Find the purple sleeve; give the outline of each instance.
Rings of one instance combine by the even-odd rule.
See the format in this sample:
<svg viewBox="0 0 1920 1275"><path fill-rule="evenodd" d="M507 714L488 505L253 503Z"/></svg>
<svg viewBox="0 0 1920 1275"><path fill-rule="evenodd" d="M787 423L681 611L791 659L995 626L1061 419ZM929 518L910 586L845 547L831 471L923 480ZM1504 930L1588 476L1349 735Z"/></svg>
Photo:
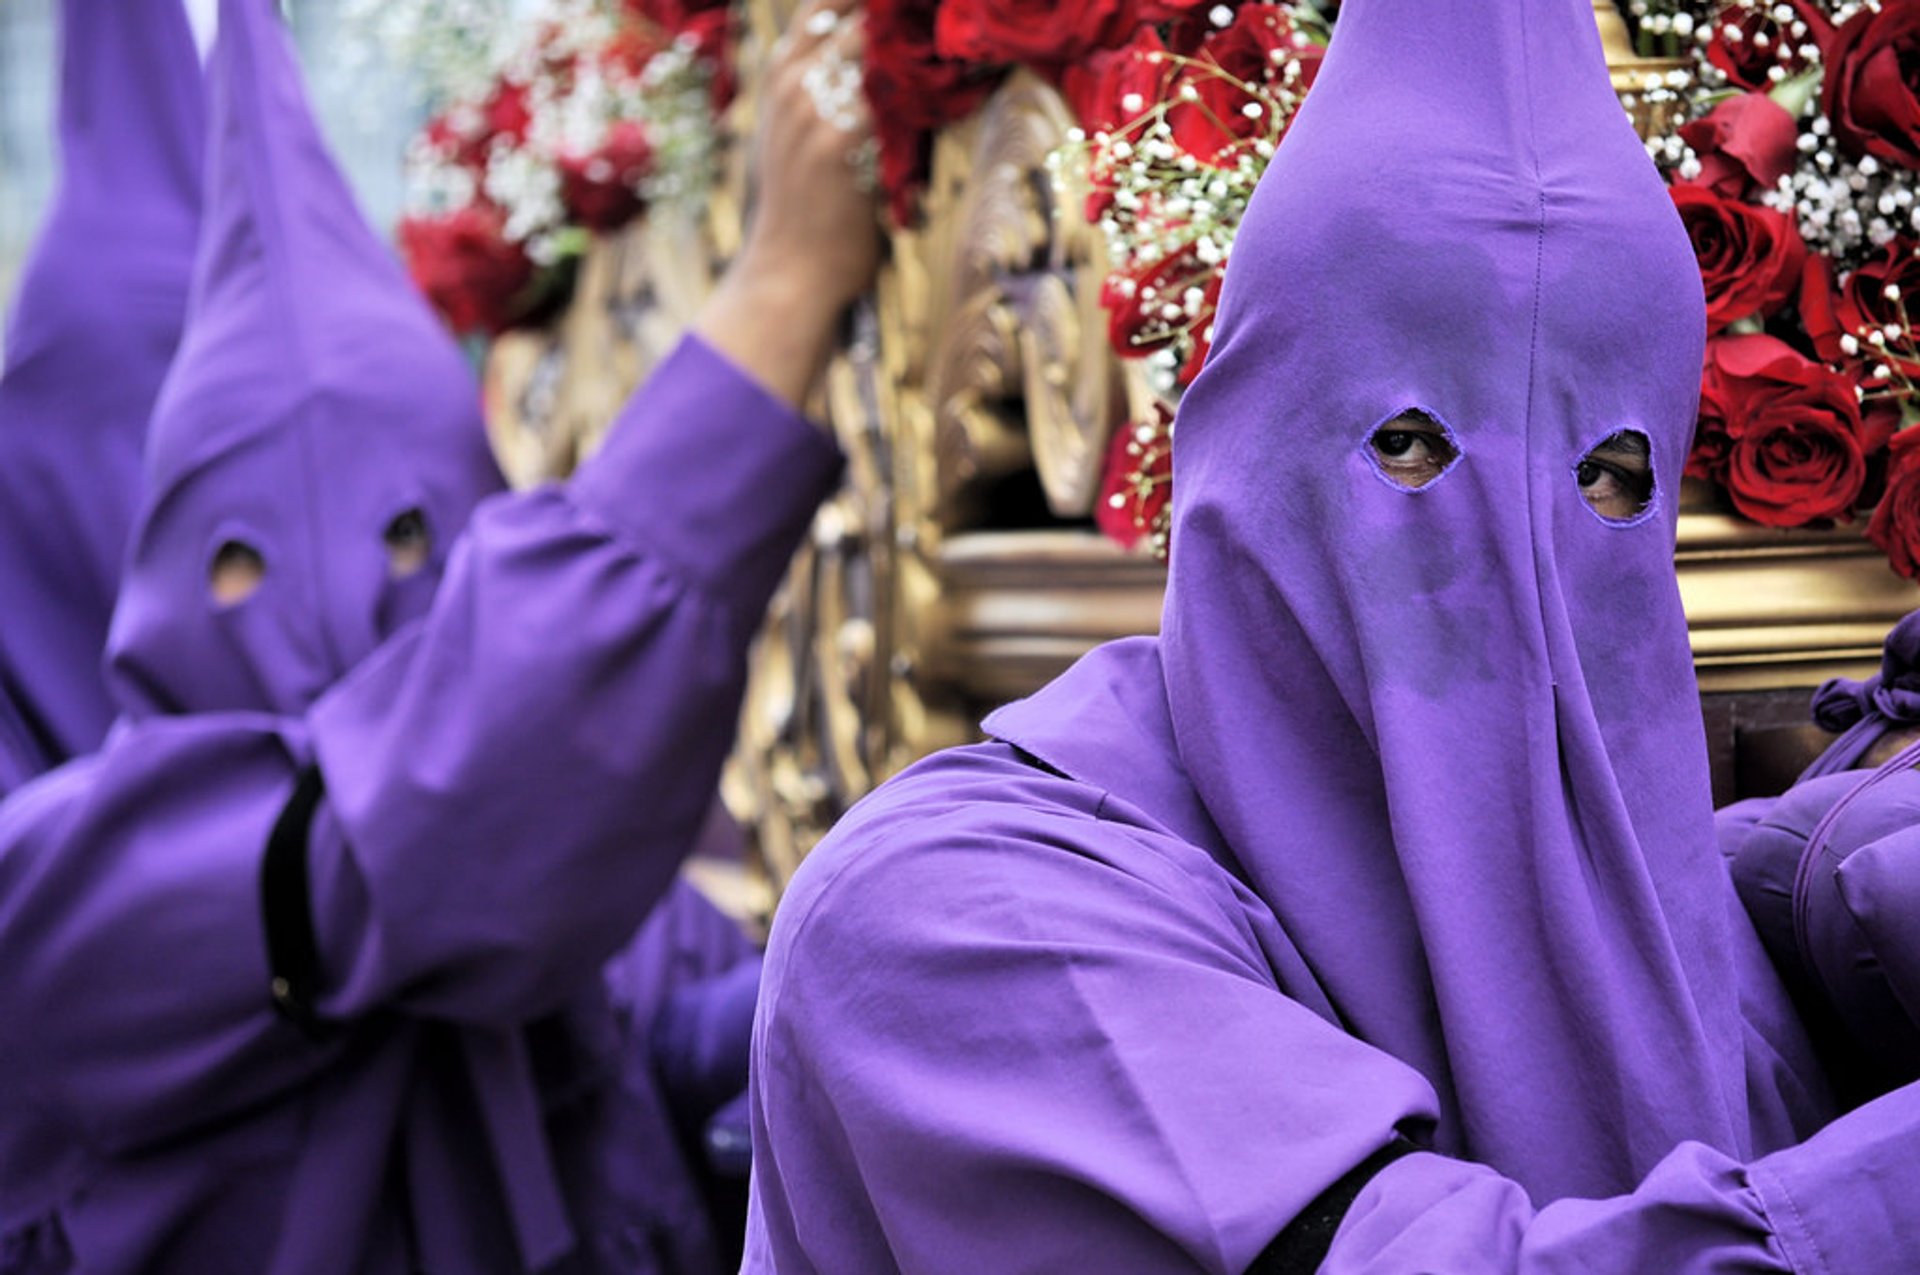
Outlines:
<svg viewBox="0 0 1920 1275"><path fill-rule="evenodd" d="M1201 1271L1239 1275L1284 1226L1348 1171L1434 1112L1432 1089L1410 1068L1345 1034L1278 992L1246 910L1202 852L1171 842L1152 849L1130 832L1074 815L929 806L891 816L879 811L911 787L896 779L800 870L775 922L754 1034L752 1093L753 1185L748 1272ZM998 782L999 795L1018 800L1016 780Z"/></svg>
<svg viewBox="0 0 1920 1275"><path fill-rule="evenodd" d="M1410 1156L1384 1170L1356 1199L1321 1270L1331 1275L1384 1275L1425 1270L1552 1275L1648 1272L1791 1272L1796 1275L1891 1275L1911 1269L1912 1254L1920 1250L1920 1090L1910 1087L1855 1111L1801 1145L1744 1165L1695 1143L1676 1148L1633 1193L1605 1200L1561 1200L1535 1212L1520 1188L1484 1167L1429 1154Z"/></svg>
<svg viewBox="0 0 1920 1275"><path fill-rule="evenodd" d="M1796 1275L1890 1275L1907 1270L1920 1246L1920 1208L1911 1186L1920 1170L1920 1091L1905 1089L1849 1114L1802 1144L1744 1166L1694 1142L1677 1147L1633 1193L1605 1200L1560 1200L1536 1212L1520 1189L1490 1169L1426 1153L1408 1157L1381 1172L1354 1202L1321 1269L1332 1275L1387 1275L1396 1271L1510 1271L1522 1275L1656 1271L1790 1271Z"/></svg>
<svg viewBox="0 0 1920 1275"><path fill-rule="evenodd" d="M1063 1269L1240 1273L1311 1204L1401 1131L1417 1139L1435 1116L1433 1093L1415 1070L1310 1013L1277 987L1264 956L1271 916L1240 899L1213 862L1185 845L1054 809L998 772L978 784L949 773L945 790L990 792L992 804L912 802L912 780L885 788L802 868L775 924L754 1044L754 1189L746 1270L760 1272ZM1532 1208L1523 1189L1484 1166L1419 1152L1388 1166L1354 1201L1323 1270L1342 1272L1781 1272L1895 1275L1920 1251L1920 1090L1890 1097L1799 1146L1743 1166L1700 1146L1680 1146L1630 1195Z"/></svg>
<svg viewBox="0 0 1920 1275"><path fill-rule="evenodd" d="M839 457L828 438L699 341L690 337L648 380L601 454L567 485L487 503L474 517L423 626L392 642L321 701L310 718L328 801L312 842L313 906L327 987L321 1014L351 1016L384 1005L475 1024L513 1024L545 1011L579 988L632 933L669 884L708 810L743 688L746 650L792 550L838 475Z"/></svg>
<svg viewBox="0 0 1920 1275"><path fill-rule="evenodd" d="M224 715L145 722L105 752L57 770L0 805L0 1103L0 1218L30 1217L71 1190L89 1155L136 1152L241 1110L268 1106L298 1089L337 1058L338 1046L310 1041L271 1010L259 899L260 852L305 753L297 724L270 718Z"/></svg>

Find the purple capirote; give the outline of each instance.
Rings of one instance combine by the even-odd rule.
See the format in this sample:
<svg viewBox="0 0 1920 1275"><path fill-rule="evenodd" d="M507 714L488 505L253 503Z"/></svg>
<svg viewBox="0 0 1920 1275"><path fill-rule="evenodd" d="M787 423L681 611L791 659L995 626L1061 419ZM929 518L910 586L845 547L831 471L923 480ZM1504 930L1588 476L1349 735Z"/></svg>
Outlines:
<svg viewBox="0 0 1920 1275"><path fill-rule="evenodd" d="M314 129L273 0L223 0L215 56L207 213L186 337L155 414L146 497L112 635L114 687L124 714L100 752L62 766L0 806L0 1273L333 1275L429 1271L711 1275L720 1252L654 1072L653 1017L678 988L751 959L737 933L674 881L706 820L742 692L747 648L790 554L840 469L831 440L695 337L683 343L627 406L600 454L568 483L507 497L487 456L471 373L356 208ZM262 906L264 852L297 784L319 775L324 792L306 826L305 900L319 973L306 1025L276 1011L267 934L291 932ZM413 576L392 579L382 531L410 511L423 516L437 550ZM253 548L264 582L243 602L213 601L209 565L228 542Z"/></svg>
<svg viewBox="0 0 1920 1275"><path fill-rule="evenodd" d="M1323 1255L1325 1271L1909 1271L1920 1238L1920 1091L1902 1090L1835 1121L1827 1082L1739 903L1715 844L1702 720L1673 566L1677 490L1694 420L1705 326L1698 266L1670 201L1611 89L1587 0L1347 0L1317 82L1252 201L1231 259L1211 359L1179 410L1171 574L1161 636L1104 646L1039 694L987 719L993 742L935 756L878 790L802 866L775 922L756 1027L751 1272L1243 1271L1306 1215L1399 1136L1418 1147L1365 1180ZM1621 430L1649 439L1655 495L1644 515L1609 522L1584 500L1576 470L1591 447ZM1384 422L1423 411L1450 434L1458 459L1418 490L1387 479L1369 442Z"/></svg>
<svg viewBox="0 0 1920 1275"><path fill-rule="evenodd" d="M62 0L58 110L58 185L10 310L0 389L0 797L60 762L97 748L114 716L100 665L140 486L140 456L150 411L182 330L199 218L205 114L200 64L181 0Z"/></svg>

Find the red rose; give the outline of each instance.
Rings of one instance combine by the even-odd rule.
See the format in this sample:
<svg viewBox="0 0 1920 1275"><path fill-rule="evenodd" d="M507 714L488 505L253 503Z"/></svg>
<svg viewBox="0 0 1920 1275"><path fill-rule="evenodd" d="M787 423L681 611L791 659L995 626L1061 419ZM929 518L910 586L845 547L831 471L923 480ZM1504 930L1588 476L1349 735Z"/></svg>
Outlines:
<svg viewBox="0 0 1920 1275"><path fill-rule="evenodd" d="M864 85L872 110L880 152L880 178L896 220L904 224L912 220L918 188L925 182L932 133L976 111L998 82L998 75L936 55L933 35L938 0L870 0L867 6L867 44Z"/></svg>
<svg viewBox="0 0 1920 1275"><path fill-rule="evenodd" d="M1805 357L1777 339L1759 334L1717 337L1708 346L1702 401L1720 416L1727 450L1719 475L1736 509L1751 520L1770 526L1791 527L1851 517L1867 476L1861 414L1853 380Z"/></svg>
<svg viewBox="0 0 1920 1275"><path fill-rule="evenodd" d="M404 218L398 228L399 245L413 279L456 333L496 333L508 327L518 316L518 302L535 274L534 266L521 246L506 240L504 212L489 205L471 205L449 214L431 218Z"/></svg>
<svg viewBox="0 0 1920 1275"><path fill-rule="evenodd" d="M1219 0L1139 0L1139 20L1144 23L1167 23L1184 21L1220 6Z"/></svg>
<svg viewBox="0 0 1920 1275"><path fill-rule="evenodd" d="M626 0L624 7L628 13L646 20L671 33L678 33L701 15L727 11L732 0Z"/></svg>
<svg viewBox="0 0 1920 1275"><path fill-rule="evenodd" d="M613 123L601 148L589 157L562 157L557 164L562 186L562 197L571 218L591 231L608 232L619 228L640 212L644 204L637 187L651 172L654 151L643 127L633 120Z"/></svg>
<svg viewBox="0 0 1920 1275"><path fill-rule="evenodd" d="M1155 104L1170 96L1173 71L1158 33L1149 26L1139 31L1131 42L1118 48L1099 51L1063 72L1060 89L1083 127L1089 132L1118 132L1137 122Z"/></svg>
<svg viewBox="0 0 1920 1275"><path fill-rule="evenodd" d="M1907 579L1920 580L1920 430L1908 429L1894 435L1889 445L1886 489L1870 520L1867 532L1868 539L1886 553L1894 570Z"/></svg>
<svg viewBox="0 0 1920 1275"><path fill-rule="evenodd" d="M1710 188L1725 199L1741 199L1754 189L1772 189L1781 177L1791 172L1797 161L1798 122L1788 111L1763 93L1752 92L1725 100L1705 116L1680 127L1679 136L1693 149L1701 164L1701 173L1692 183Z"/></svg>
<svg viewBox="0 0 1920 1275"><path fill-rule="evenodd" d="M1202 263L1191 246L1185 246L1171 255L1130 272L1113 272L1103 283L1100 300L1109 313L1109 342L1121 357L1141 357L1172 344L1199 321L1208 291L1217 270Z"/></svg>
<svg viewBox="0 0 1920 1275"><path fill-rule="evenodd" d="M1823 47L1833 28L1819 8L1808 0L1788 0L1795 16L1784 25L1773 16L1774 3L1756 3L1749 6L1722 5L1713 21L1707 52L1708 60L1726 74L1737 87L1765 91L1773 82L1769 71L1778 65L1786 75L1799 75L1812 64L1804 49Z"/></svg>
<svg viewBox="0 0 1920 1275"><path fill-rule="evenodd" d="M734 36L734 15L731 9L723 7L693 14L679 30L679 36L693 41L696 56L708 64L713 76L709 86L709 96L715 113L723 112L731 105L738 91L738 73L731 53Z"/></svg>
<svg viewBox="0 0 1920 1275"><path fill-rule="evenodd" d="M1092 133L1121 133L1135 138L1153 105L1170 99L1176 73L1157 32L1149 27L1140 31L1132 42L1118 49L1101 51L1063 73L1061 88L1082 127ZM1112 174L1102 153L1096 152L1084 214L1088 223L1098 223L1113 199Z"/></svg>
<svg viewBox="0 0 1920 1275"><path fill-rule="evenodd" d="M1716 331L1739 319L1772 313L1791 297L1798 284L1808 250L1788 216L1771 209L1723 198L1707 188L1682 184L1670 188L1699 260L1707 302L1709 331Z"/></svg>
<svg viewBox="0 0 1920 1275"><path fill-rule="evenodd" d="M630 22L619 26L598 53L598 61L617 80L634 81L642 75L653 58L666 49L668 32L650 23Z"/></svg>
<svg viewBox="0 0 1920 1275"><path fill-rule="evenodd" d="M1684 470L1687 476L1725 485L1727 460L1732 448L1729 420L1732 413L1731 398L1724 385L1725 378L1718 373L1710 348L1703 369L1701 397L1693 444Z"/></svg>
<svg viewBox="0 0 1920 1275"><path fill-rule="evenodd" d="M502 80L482 104L483 129L478 139L484 147L497 138L504 138L515 144L525 142L532 120L528 85Z"/></svg>
<svg viewBox="0 0 1920 1275"><path fill-rule="evenodd" d="M1909 0L1894 0L1883 7L1865 6L1839 29L1827 51L1821 104L1832 125L1835 138L1854 155L1868 154L1912 168L1920 168L1920 54L1920 7Z"/></svg>
<svg viewBox="0 0 1920 1275"><path fill-rule="evenodd" d="M1144 539L1164 558L1170 521L1172 411L1158 402L1153 422L1123 424L1111 441L1105 459L1099 497L1094 508L1096 524L1102 532L1125 547L1132 548Z"/></svg>
<svg viewBox="0 0 1920 1275"><path fill-rule="evenodd" d="M481 102L458 105L428 121L424 131L427 142L435 151L476 172L484 171L497 139L516 146L524 142L531 124L527 85L503 79L496 83Z"/></svg>
<svg viewBox="0 0 1920 1275"><path fill-rule="evenodd" d="M1818 354L1832 362L1857 359L1869 367L1883 362L1911 375L1920 375L1920 358L1904 304L1905 296L1920 298L1920 246L1903 237L1890 242L1836 286L1829 263L1822 257L1813 258L1804 272L1800 305L1801 318ZM1896 327L1901 334L1883 348L1877 348L1867 339L1870 333ZM1852 335L1859 344L1851 352L1842 347L1841 336ZM1888 298L1888 288L1896 289L1901 299Z"/></svg>
<svg viewBox="0 0 1920 1275"><path fill-rule="evenodd" d="M986 65L1025 63L1045 66L1072 63L1094 50L1122 45L1141 25L1136 0L941 0L934 28L934 45L940 56L956 61Z"/></svg>
<svg viewBox="0 0 1920 1275"><path fill-rule="evenodd" d="M1240 84L1267 85L1305 91L1317 71L1321 52L1317 45L1299 45L1285 7L1258 3L1239 8L1231 25L1204 40L1195 56L1200 65L1182 71L1181 91L1190 84L1198 98L1180 102L1169 112L1176 143L1198 159L1213 161L1245 139L1274 135L1275 123L1269 116L1269 104L1246 93ZM1286 68L1298 62L1302 70L1298 82L1285 83Z"/></svg>
<svg viewBox="0 0 1920 1275"><path fill-rule="evenodd" d="M1186 362L1176 376L1177 384L1184 388L1191 385L1203 368L1210 354L1220 296L1225 275L1224 265L1214 270L1206 286L1198 317L1192 327L1193 348Z"/></svg>
<svg viewBox="0 0 1920 1275"><path fill-rule="evenodd" d="M967 64L946 59L936 52L933 31L939 0L871 0L867 7L866 85L878 121L892 121L924 131L935 131L974 112L998 83L999 76Z"/></svg>

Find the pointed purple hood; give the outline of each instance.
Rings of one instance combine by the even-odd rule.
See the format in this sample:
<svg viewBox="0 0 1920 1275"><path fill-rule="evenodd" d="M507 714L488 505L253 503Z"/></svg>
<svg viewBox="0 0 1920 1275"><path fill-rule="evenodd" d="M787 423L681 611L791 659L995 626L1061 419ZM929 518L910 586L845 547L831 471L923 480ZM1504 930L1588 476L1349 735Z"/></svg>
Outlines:
<svg viewBox="0 0 1920 1275"><path fill-rule="evenodd" d="M297 713L402 625L424 612L449 547L477 501L502 485L485 443L476 382L459 352L362 216L311 119L291 44L270 0L221 0L220 30L209 71L212 118L206 208L186 336L155 411L147 455L148 492L112 630L110 678L122 707L132 715L247 709ZM207 588L212 560L229 541L248 546L265 561L264 584L244 602L220 607ZM410 579L390 580L382 534L395 519L414 510L423 515L434 544L433 562Z"/></svg>
<svg viewBox="0 0 1920 1275"><path fill-rule="evenodd" d="M1672 563L1677 488L1695 414L1705 324L1699 272L1673 208L1609 86L1589 0L1349 0L1313 92L1256 195L1230 263L1211 361L1180 410L1172 572L1161 646L1177 748L1207 810L1351 1030L1423 1069L1442 1098L1438 1145L1490 1163L1543 1199L1628 1190L1679 1141L1692 1137L1737 1156L1749 1143L1725 874L1715 847L1697 691ZM1656 495L1645 517L1608 523L1584 502L1574 468L1594 443L1626 429L1651 439ZM1368 445L1379 425L1418 408L1449 428L1461 454L1442 478L1415 491L1382 479Z"/></svg>
<svg viewBox="0 0 1920 1275"><path fill-rule="evenodd" d="M140 452L153 403L181 333L199 217L205 120L199 61L181 0L63 0L59 109L60 183L8 317L4 372L0 374L0 717L15 723L0 741L0 795L35 773L97 746L114 714L101 673L102 653L140 487Z"/></svg>

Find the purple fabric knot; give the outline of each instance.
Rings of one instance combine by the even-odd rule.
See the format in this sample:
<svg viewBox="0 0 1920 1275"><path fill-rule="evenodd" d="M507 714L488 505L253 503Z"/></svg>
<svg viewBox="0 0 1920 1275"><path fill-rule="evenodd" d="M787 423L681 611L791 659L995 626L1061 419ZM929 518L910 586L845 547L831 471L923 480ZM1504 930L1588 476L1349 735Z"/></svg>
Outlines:
<svg viewBox="0 0 1920 1275"><path fill-rule="evenodd" d="M1824 729L1840 735L1801 775L1796 782L1855 768L1868 751L1892 728L1920 725L1920 610L1907 615L1891 629L1885 641L1881 671L1863 682L1842 678L1832 679L1818 688L1812 699L1813 720Z"/></svg>
<svg viewBox="0 0 1920 1275"><path fill-rule="evenodd" d="M1867 684L1873 708L1895 726L1920 724L1920 610L1903 618L1888 634L1884 647L1881 674Z"/></svg>
<svg viewBox="0 0 1920 1275"><path fill-rule="evenodd" d="M1864 682L1846 678L1833 678L1824 683L1815 691L1812 702L1812 719L1824 730L1838 735L1856 724L1873 708L1873 701L1880 679L1877 675Z"/></svg>

